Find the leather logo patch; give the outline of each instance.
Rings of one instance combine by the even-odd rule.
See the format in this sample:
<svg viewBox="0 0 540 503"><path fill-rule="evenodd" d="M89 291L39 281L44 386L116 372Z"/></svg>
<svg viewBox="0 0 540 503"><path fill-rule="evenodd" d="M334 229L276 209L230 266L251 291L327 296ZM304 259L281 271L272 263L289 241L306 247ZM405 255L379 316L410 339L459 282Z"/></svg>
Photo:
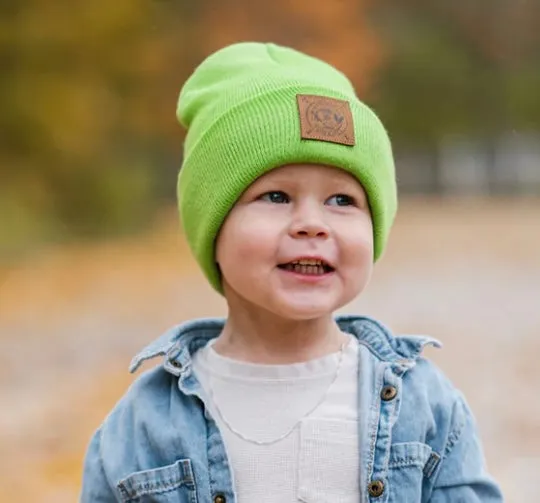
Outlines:
<svg viewBox="0 0 540 503"><path fill-rule="evenodd" d="M313 95L306 95L298 94L297 100L300 117L301 133L301 139L317 140L352 146L355 146L354 125L351 109L348 101L323 96Z"/></svg>

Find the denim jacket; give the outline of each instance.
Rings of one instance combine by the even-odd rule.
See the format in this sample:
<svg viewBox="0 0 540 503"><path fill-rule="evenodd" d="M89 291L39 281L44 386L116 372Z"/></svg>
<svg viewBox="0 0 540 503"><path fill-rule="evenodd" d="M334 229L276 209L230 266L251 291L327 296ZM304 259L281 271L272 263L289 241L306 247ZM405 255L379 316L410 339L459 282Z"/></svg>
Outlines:
<svg viewBox="0 0 540 503"><path fill-rule="evenodd" d="M359 356L358 417L361 503L449 503L502 502L503 498L498 487L487 472L474 418L464 398L435 366L419 355L426 344L441 345L429 337L409 336L394 337L381 324L367 317L341 316L336 319L342 330L357 337L360 343ZM81 503L129 502L138 503L236 503L231 469L222 438L216 424L205 407L201 387L193 373L191 355L220 333L224 319L202 319L188 322L171 329L135 357L129 369L134 373L143 361L162 355L163 363L144 373L135 381L93 436L86 454Z"/></svg>

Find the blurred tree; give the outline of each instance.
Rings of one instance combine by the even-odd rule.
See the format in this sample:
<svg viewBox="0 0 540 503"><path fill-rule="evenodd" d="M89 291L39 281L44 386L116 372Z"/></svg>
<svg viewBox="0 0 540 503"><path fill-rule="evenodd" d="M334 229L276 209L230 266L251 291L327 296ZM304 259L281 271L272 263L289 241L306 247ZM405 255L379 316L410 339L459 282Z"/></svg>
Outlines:
<svg viewBox="0 0 540 503"><path fill-rule="evenodd" d="M240 0L109 0L44 2L40 1L0 2L0 250L19 249L30 242L73 234L88 236L131 230L150 221L153 210L163 198L174 198L174 180L181 158L181 132L174 115L179 88L197 63L211 52L228 43L243 40L273 41L289 45L332 62L352 79L359 95L375 106L398 144L412 142L425 146L435 145L443 135L458 133L494 135L505 128L540 128L540 102L536 96L540 85L540 3L532 0L481 0L452 3L441 0L387 0L377 3L370 0L336 0L328 3L303 0L250 1Z"/></svg>
<svg viewBox="0 0 540 503"><path fill-rule="evenodd" d="M378 27L388 49L385 67L372 91L374 103L398 142L413 142L421 145L432 144L447 134L469 134L491 138L510 129L540 129L540 103L536 96L540 85L540 6L539 2L510 0L463 2L448 2L441 0L410 0L404 3L393 0L387 0L377 8Z"/></svg>
<svg viewBox="0 0 540 503"><path fill-rule="evenodd" d="M183 12L180 4L174 4L178 14L174 23L169 23L160 3L141 0L128 0L83 2L60 0L53 3L26 1L2 7L0 22L0 64L3 72L0 81L0 126L3 132L0 141L0 215L2 219L0 243L24 241L32 236L37 239L71 233L91 235L132 228L148 220L154 201L158 176L164 172L157 161L164 161L158 154L166 141L162 133L174 126L174 104L179 82L165 82L177 62L182 62L184 43L182 25L189 22L189 11ZM162 89L170 90L173 84L175 92L162 99ZM162 113L167 102L167 116Z"/></svg>
<svg viewBox="0 0 540 503"><path fill-rule="evenodd" d="M208 53L227 43L249 39L289 43L331 61L351 76L360 89L365 89L378 58L376 41L365 20L366 4L352 0L316 4L303 0L268 2L160 0L97 0L90 2L60 0L50 3L27 0L23 2L2 3L0 22L0 63L2 71L0 82L0 126L3 132L0 141L0 248L4 250L36 240L74 234L85 236L132 229L147 222L160 197L173 198L175 175L180 162L181 132L174 114L179 89L190 72Z"/></svg>
<svg viewBox="0 0 540 503"><path fill-rule="evenodd" d="M314 2L310 0L277 0L273 2L234 0L210 0L200 3L201 16L198 25L202 30L200 34L199 41L205 55L229 43L248 40L269 41L291 46L328 61L346 74L354 82L357 92L361 95L366 92L380 62L380 45L376 34L371 27L368 16L374 2L370 0L336 0L332 2Z"/></svg>

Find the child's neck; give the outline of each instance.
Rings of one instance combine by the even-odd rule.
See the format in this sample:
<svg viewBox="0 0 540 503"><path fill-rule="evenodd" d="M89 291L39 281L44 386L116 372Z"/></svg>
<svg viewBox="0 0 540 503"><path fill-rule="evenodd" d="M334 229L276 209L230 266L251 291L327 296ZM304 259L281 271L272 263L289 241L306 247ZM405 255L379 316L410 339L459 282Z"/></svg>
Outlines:
<svg viewBox="0 0 540 503"><path fill-rule="evenodd" d="M236 315L230 314L222 332L216 341L214 348L221 355L234 359L248 362L264 364L288 364L311 360L339 351L342 344L346 342L347 336L342 333L331 315L313 320L287 320L267 312Z"/></svg>

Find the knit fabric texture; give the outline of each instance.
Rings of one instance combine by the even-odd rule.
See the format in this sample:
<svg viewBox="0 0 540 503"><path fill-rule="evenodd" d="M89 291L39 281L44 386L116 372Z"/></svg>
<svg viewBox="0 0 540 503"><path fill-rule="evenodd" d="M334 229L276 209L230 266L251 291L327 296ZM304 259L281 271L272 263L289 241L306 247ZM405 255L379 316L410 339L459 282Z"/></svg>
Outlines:
<svg viewBox="0 0 540 503"><path fill-rule="evenodd" d="M265 173L280 166L298 163L313 163L341 168L356 177L363 186L368 198L374 229L374 261L378 259L384 250L397 208L397 193L391 144L384 126L372 110L358 99L351 83L342 73L327 63L293 49L269 43L243 42L226 47L211 55L196 68L181 90L177 110L177 118L187 131L177 189L180 218L190 248L212 286L222 294L221 278L215 259L215 240L228 213L248 186Z"/></svg>

